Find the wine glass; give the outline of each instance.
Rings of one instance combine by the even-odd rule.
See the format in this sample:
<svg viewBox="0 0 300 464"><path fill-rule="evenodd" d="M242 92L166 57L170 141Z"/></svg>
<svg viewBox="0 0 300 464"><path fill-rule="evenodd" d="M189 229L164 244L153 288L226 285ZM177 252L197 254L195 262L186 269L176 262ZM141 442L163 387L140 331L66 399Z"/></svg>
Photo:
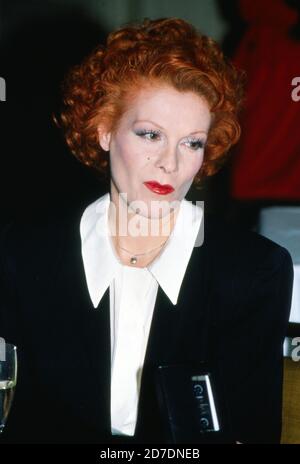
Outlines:
<svg viewBox="0 0 300 464"><path fill-rule="evenodd" d="M9 344L5 343L0 343L0 411L0 434L4 429L13 399L17 378L17 349L15 345Z"/></svg>

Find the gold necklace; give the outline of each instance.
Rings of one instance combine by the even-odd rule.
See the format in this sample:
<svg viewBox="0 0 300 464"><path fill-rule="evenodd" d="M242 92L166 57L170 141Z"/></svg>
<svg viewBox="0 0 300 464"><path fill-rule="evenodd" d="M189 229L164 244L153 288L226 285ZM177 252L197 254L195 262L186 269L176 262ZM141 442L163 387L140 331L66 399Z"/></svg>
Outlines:
<svg viewBox="0 0 300 464"><path fill-rule="evenodd" d="M127 253L131 255L130 262L132 264L136 264L138 260L138 257L143 256L149 254L154 251L160 248L166 243L168 239L160 245L146 252L142 253L136 253L134 254L130 251L119 245L117 246L121 249Z"/></svg>

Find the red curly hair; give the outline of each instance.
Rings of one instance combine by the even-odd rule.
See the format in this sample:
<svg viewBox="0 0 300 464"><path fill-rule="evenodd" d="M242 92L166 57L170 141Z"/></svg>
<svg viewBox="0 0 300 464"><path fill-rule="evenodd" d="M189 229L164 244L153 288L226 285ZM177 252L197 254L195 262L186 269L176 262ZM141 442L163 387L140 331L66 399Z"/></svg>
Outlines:
<svg viewBox="0 0 300 464"><path fill-rule="evenodd" d="M63 129L67 143L73 154L83 163L94 168L103 173L108 174L108 154L100 147L97 128L101 124L109 131L114 131L117 127L120 119L130 104L130 99L141 87L155 83L171 85L179 91L192 91L205 98L209 105L213 118L206 145L203 164L195 177L195 184L199 185L202 179L217 172L226 160L228 150L240 137L240 128L237 118L243 95L244 74L238 70L227 60L214 40L199 33L192 25L181 19L175 18L166 18L154 20L144 19L143 23L132 23L108 35L106 46L100 45L79 65L72 68L67 75L62 85L63 95L63 108L59 117L54 117L55 123Z"/></svg>

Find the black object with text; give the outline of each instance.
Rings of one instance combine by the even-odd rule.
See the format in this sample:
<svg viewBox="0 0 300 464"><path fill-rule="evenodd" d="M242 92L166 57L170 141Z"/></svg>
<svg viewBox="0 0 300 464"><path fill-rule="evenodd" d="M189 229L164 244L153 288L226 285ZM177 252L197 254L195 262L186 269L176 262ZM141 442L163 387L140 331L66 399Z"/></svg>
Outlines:
<svg viewBox="0 0 300 464"><path fill-rule="evenodd" d="M217 375L209 370L205 364L197 365L175 365L159 366L156 373L156 387L160 410L162 415L166 433L166 442L171 443L232 443L228 413L221 390L216 388L216 381Z"/></svg>

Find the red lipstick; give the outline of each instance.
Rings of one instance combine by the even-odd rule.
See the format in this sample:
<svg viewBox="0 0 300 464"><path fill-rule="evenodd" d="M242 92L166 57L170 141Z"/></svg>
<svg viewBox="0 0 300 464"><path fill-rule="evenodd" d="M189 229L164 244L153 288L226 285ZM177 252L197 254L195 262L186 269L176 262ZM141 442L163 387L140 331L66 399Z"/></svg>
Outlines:
<svg viewBox="0 0 300 464"><path fill-rule="evenodd" d="M174 189L171 185L167 184L162 185L155 181L151 180L152 181L148 181L144 182L144 185L150 190L155 193L162 195L166 195L174 191Z"/></svg>

